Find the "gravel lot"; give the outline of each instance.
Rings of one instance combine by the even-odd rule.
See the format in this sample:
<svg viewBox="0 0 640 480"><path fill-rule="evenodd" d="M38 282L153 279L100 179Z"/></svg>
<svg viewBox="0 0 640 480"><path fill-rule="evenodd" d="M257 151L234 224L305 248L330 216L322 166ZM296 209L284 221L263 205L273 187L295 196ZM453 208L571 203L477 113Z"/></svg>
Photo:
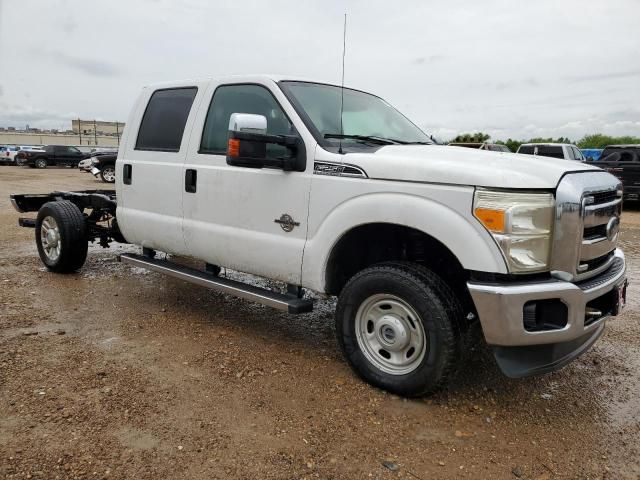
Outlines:
<svg viewBox="0 0 640 480"><path fill-rule="evenodd" d="M459 478L540 479L571 478L640 478L640 328L639 324L640 212L630 204L623 215L622 245L629 261L629 301L625 314L610 321L605 335L589 353L559 372L532 379L510 380L500 374L486 348L473 353L448 391L422 400L408 401L372 388L355 377L341 357L334 339L332 302L323 300L313 314L292 316L115 262L115 255L131 246L91 247L88 262L79 274L63 276L46 272L38 258L31 230L19 228L8 194L57 190L105 187L91 176L68 168L37 170L0 166L0 476L4 478L69 478L310 479L401 478L408 479Z"/></svg>

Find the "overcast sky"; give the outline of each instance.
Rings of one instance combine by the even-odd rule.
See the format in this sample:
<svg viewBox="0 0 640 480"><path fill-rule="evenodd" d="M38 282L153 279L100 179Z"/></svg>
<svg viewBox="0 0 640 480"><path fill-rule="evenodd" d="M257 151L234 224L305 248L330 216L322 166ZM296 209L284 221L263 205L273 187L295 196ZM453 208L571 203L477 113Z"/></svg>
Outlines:
<svg viewBox="0 0 640 480"><path fill-rule="evenodd" d="M348 13L345 84L383 96L427 132L445 140L461 132L486 131L495 139L568 136L575 139L592 132L640 135L640 0L557 0L409 1L323 0L217 1L195 0L0 0L0 126L29 126L68 129L72 118L124 121L141 86L159 81L244 73L283 73L339 83L341 70L343 13Z"/></svg>

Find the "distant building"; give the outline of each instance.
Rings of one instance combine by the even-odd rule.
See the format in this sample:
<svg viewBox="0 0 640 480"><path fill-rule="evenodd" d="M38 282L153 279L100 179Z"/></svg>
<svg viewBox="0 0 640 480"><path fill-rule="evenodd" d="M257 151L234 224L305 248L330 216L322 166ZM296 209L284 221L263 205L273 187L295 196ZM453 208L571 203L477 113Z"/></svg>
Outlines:
<svg viewBox="0 0 640 480"><path fill-rule="evenodd" d="M0 145L45 145L49 144L58 145L69 145L91 147L118 147L124 126L124 122L110 122L79 119L81 120L72 120L72 129L63 131L56 129L45 130L38 128L31 128L27 124L25 129L17 129L13 127L0 128Z"/></svg>
<svg viewBox="0 0 640 480"><path fill-rule="evenodd" d="M119 136L121 135L125 125L123 122L113 122L90 120L75 119L77 120L72 120L72 130L74 134L91 135L97 134L98 135L112 135Z"/></svg>

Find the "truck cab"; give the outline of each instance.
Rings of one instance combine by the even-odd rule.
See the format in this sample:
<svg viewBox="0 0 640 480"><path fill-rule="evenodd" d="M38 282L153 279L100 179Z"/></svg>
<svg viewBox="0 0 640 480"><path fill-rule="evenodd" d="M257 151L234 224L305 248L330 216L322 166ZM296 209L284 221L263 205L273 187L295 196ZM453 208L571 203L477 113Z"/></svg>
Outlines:
<svg viewBox="0 0 640 480"><path fill-rule="evenodd" d="M626 300L625 255L617 247L623 188L617 178L592 165L552 158L435 145L425 133L381 98L355 89L286 77L256 75L170 83L144 88L132 110L117 153L115 194L80 192L35 197L13 196L16 209L40 212L34 224L42 260L56 272L81 268L87 248L77 237L80 261L61 255L56 202L67 201L80 211L99 207L97 218L115 217L110 230L88 223L83 236L100 238L103 244L115 239L142 246L143 255L122 255L121 260L299 314L312 307L304 289L337 298L336 333L343 353L358 375L376 386L407 396L425 395L443 387L457 370L473 329L479 328L504 374L517 378L558 369L588 349L602 335L607 317L617 315ZM221 266L283 282L287 293L279 296L217 278ZM203 261L204 271L188 270L155 257L156 250Z"/></svg>

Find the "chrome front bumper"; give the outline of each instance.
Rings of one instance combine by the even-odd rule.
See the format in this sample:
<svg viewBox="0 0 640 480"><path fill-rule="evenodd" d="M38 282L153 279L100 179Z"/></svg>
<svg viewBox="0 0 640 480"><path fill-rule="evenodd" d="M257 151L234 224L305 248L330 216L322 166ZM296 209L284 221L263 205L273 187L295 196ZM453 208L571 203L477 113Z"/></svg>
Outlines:
<svg viewBox="0 0 640 480"><path fill-rule="evenodd" d="M555 279L530 283L506 283L484 284L469 282L468 287L476 308L486 342L493 347L496 359L506 375L517 377L553 370L569 362L588 349L597 339L603 331L606 318L613 313L608 313L585 326L587 303L626 286L626 265L622 250L616 249L614 253L614 261L609 269L595 277L578 283L573 283ZM567 308L567 324L562 328L538 331L525 330L524 309L526 303L538 300L557 300L561 301ZM508 357L506 366L501 361L501 356L503 361Z"/></svg>

